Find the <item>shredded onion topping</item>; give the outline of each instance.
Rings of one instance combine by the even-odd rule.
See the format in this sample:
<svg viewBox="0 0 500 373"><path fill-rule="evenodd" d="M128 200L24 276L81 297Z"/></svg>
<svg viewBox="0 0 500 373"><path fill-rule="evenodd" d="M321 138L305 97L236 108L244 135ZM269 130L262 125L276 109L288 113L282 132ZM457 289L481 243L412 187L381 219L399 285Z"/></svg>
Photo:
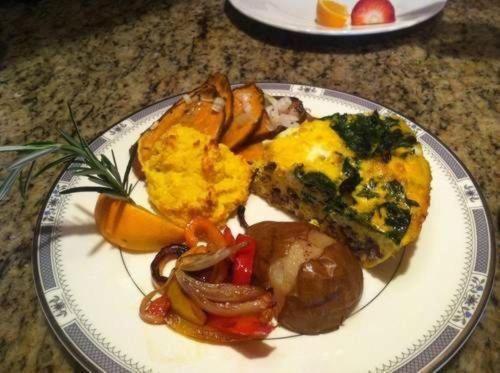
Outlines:
<svg viewBox="0 0 500 373"><path fill-rule="evenodd" d="M186 104L190 104L192 103L192 99L190 95L188 94L184 94L182 97Z"/></svg>
<svg viewBox="0 0 500 373"><path fill-rule="evenodd" d="M283 127L290 128L298 126L299 117L297 113L293 110L292 101L289 97L284 97L277 99L269 95L265 95L265 99L270 104L265 109L270 118L269 125L269 130L273 130L281 126Z"/></svg>
<svg viewBox="0 0 500 373"><path fill-rule="evenodd" d="M224 110L225 104L225 99L221 97L216 97L212 105L212 110L216 112L220 112Z"/></svg>

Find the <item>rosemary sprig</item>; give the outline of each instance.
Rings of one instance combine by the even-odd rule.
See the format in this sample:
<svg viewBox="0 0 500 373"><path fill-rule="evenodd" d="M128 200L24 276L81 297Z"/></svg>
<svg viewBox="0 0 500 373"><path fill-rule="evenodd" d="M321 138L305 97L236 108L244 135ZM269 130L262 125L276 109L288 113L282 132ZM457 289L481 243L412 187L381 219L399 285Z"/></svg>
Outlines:
<svg viewBox="0 0 500 373"><path fill-rule="evenodd" d="M0 146L0 152L16 152L19 156L11 164L6 167L7 175L0 183L0 201L5 200L15 183L19 178L21 194L25 196L31 180L51 168L63 164L71 164L70 169L74 175L85 176L96 185L92 186L69 188L60 193L65 194L80 192L95 192L107 194L115 198L122 199L133 202L130 195L135 185L129 184L129 177L133 158L130 157L123 179L121 178L114 153L112 151L112 161L103 154L99 158L93 153L85 139L81 135L71 109L68 104L70 118L75 130L76 135L72 136L63 130L58 130L65 142L57 143L51 141L30 143L25 145L12 145ZM50 154L59 154L61 157L42 166L38 171L34 172L34 164L36 160ZM23 172L26 167L27 171Z"/></svg>

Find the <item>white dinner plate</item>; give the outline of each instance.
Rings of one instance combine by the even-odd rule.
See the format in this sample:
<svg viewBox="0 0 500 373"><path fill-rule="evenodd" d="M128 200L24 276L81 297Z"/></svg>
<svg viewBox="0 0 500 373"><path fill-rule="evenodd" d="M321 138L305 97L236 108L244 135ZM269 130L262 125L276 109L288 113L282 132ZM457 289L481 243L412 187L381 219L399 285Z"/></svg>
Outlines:
<svg viewBox="0 0 500 373"><path fill-rule="evenodd" d="M248 17L265 24L287 30L301 33L336 36L359 35L364 35L382 33L404 29L423 22L440 12L446 4L446 0L423 0L419 1L401 0L391 0L395 9L396 21L393 23L362 26L348 26L344 28L330 28L319 25L315 22L317 0L228 0L235 8ZM350 13L357 0L336 0L347 7Z"/></svg>
<svg viewBox="0 0 500 373"><path fill-rule="evenodd" d="M263 342L255 342L234 346L220 346L196 342L174 332L166 327L146 324L139 318L138 311L143 294L152 290L149 266L154 254L133 254L122 251L103 241L94 226L93 210L97 197L95 193L60 194L65 188L90 184L86 179L64 171L53 187L41 212L34 241L33 265L37 292L50 326L69 353L85 368L92 371L177 372L274 372L352 372L411 371L439 368L461 347L479 320L491 291L495 267L493 234L484 202L471 176L452 153L426 130L405 118L421 143L432 170L432 188L430 209L417 243L395 258L372 270L364 270L364 290L359 306L337 331L316 336L301 336L279 327ZM398 114L373 102L351 95L327 89L291 84L263 83L259 86L271 95L299 97L314 116L323 116L337 112L357 113L378 110L383 114ZM94 140L90 145L97 154L115 152L122 173L128 160L128 150L141 134L177 100L178 95L143 109L115 125ZM266 220L285 220L289 218L257 197L252 195L247 204L247 218L250 223ZM148 206L147 195L143 183L139 183L133 194L134 200ZM234 232L242 231L234 217L229 223Z"/></svg>

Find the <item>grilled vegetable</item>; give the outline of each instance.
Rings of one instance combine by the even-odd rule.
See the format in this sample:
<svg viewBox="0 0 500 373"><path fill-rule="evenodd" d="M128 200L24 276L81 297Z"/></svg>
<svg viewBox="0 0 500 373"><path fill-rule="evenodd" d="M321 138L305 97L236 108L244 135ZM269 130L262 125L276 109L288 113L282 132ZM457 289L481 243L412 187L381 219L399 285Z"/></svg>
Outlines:
<svg viewBox="0 0 500 373"><path fill-rule="evenodd" d="M206 324L227 334L234 335L253 337L257 339L266 337L274 328L270 323L261 321L260 318L254 315L250 315L233 317L226 317L210 315L210 316Z"/></svg>
<svg viewBox="0 0 500 373"><path fill-rule="evenodd" d="M230 84L227 77L223 74L219 73L215 73L209 77L205 84L213 85L216 89L218 93L219 97L223 98L224 100L225 115L223 128L221 130L217 139L219 141L228 128L233 118L233 95Z"/></svg>
<svg viewBox="0 0 500 373"><path fill-rule="evenodd" d="M250 284L251 279L252 275L254 258L255 254L256 246L255 242L253 238L246 235L239 234L236 239L236 244L246 242L247 246L237 252L234 256L234 262L232 276L232 283L238 285L246 285Z"/></svg>
<svg viewBox="0 0 500 373"><path fill-rule="evenodd" d="M310 224L299 222L262 222L249 227L247 233L256 240L257 246L254 268L256 283L266 288L272 288L276 304L275 311L279 324L291 330L305 334L316 334L337 329L348 316L359 300L362 292L362 273L360 263L341 242L323 234Z"/></svg>
<svg viewBox="0 0 500 373"><path fill-rule="evenodd" d="M243 144L254 132L259 124L264 111L264 99L263 92L254 84L249 84L233 90L234 104L233 120L223 137L221 142L228 146L229 148L234 149Z"/></svg>
<svg viewBox="0 0 500 373"><path fill-rule="evenodd" d="M142 134L138 142L138 160L142 166L150 157L155 143L167 129L176 124L180 124L186 126L194 128L214 139L218 139L224 130L225 116L225 111L223 106L220 112L217 108L216 99L220 98L217 90L213 85L205 84L186 95L168 110L159 120L156 125L154 125L148 130Z"/></svg>

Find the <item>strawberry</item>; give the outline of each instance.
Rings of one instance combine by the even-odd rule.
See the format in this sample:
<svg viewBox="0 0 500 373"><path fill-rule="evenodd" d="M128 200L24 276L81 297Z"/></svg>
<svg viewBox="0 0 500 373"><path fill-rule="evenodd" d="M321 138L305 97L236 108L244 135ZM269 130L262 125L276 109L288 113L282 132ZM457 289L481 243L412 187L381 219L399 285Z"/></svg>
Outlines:
<svg viewBox="0 0 500 373"><path fill-rule="evenodd" d="M354 26L376 24L387 23L391 23L395 21L395 12L393 6L389 0L360 0L355 5L351 14L351 24Z"/></svg>

